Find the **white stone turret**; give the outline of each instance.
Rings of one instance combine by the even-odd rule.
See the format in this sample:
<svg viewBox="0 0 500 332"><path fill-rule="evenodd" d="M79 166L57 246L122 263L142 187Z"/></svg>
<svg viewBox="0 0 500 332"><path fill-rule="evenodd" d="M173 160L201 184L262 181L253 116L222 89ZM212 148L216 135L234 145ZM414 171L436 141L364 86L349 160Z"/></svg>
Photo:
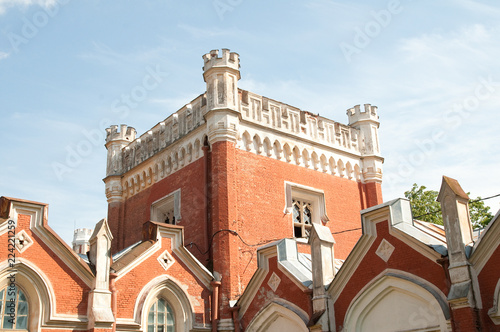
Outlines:
<svg viewBox="0 0 500 332"><path fill-rule="evenodd" d="M121 201L123 193L120 176L124 173L122 149L136 139L136 130L132 127L122 124L120 127L120 132L117 131L118 125L113 125L106 129L107 134L106 138L107 158L106 178L104 180L106 186L105 190L108 202L109 203Z"/></svg>
<svg viewBox="0 0 500 332"><path fill-rule="evenodd" d="M89 240L92 234L92 229L91 229L81 228L83 229L78 229L74 230L74 235L72 243L72 247L74 251L80 254L86 254L89 249Z"/></svg>
<svg viewBox="0 0 500 332"><path fill-rule="evenodd" d="M359 139L360 145L359 149L361 153L363 164L362 171L365 182L382 182L382 167L383 159L380 153L380 148L378 136L379 120L377 112L377 107L369 104L364 104L364 108L362 111L360 105L357 105L347 110L347 113L349 121L349 126L359 130L360 134Z"/></svg>
<svg viewBox="0 0 500 332"><path fill-rule="evenodd" d="M236 128L238 121L238 116L234 113L239 113L239 104L238 87L237 83L240 78L239 63L239 55L227 49L222 49L222 57L219 57L219 50L213 50L203 56L204 61L203 76L207 86L206 96L207 100L207 107L205 117L207 121L209 130L208 138L211 143L223 140L236 142Z"/></svg>
<svg viewBox="0 0 500 332"><path fill-rule="evenodd" d="M122 124L120 127L120 132L117 131L118 125L113 125L106 129L107 134L106 139L106 143L105 145L108 151L107 158L107 165L106 176L120 175L123 171L122 162L122 157L121 152L123 148L135 139L136 135L136 130L132 127Z"/></svg>

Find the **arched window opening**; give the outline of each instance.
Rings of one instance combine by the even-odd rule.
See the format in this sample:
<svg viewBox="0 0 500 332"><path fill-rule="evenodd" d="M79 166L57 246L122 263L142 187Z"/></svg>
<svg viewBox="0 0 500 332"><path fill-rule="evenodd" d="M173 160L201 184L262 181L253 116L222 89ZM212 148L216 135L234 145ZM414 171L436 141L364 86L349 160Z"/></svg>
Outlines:
<svg viewBox="0 0 500 332"><path fill-rule="evenodd" d="M162 298L158 298L153 304L150 308L148 315L148 332L175 332L175 320L173 311L171 307L167 301Z"/></svg>
<svg viewBox="0 0 500 332"><path fill-rule="evenodd" d="M28 322L28 313L29 311L27 298L22 290L16 286L12 287L10 285L0 290L0 329L27 330Z"/></svg>

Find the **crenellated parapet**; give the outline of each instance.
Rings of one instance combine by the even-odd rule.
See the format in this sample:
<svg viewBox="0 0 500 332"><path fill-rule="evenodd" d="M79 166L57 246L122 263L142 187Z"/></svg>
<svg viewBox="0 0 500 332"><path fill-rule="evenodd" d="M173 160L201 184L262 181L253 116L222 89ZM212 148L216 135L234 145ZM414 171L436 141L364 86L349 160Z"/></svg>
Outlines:
<svg viewBox="0 0 500 332"><path fill-rule="evenodd" d="M219 50L213 50L203 56L204 64L203 68L205 81L206 81L205 74L209 73L211 69L232 69L240 80L239 67L240 69L239 61L239 57L238 53L232 52L228 49L222 49L222 55L223 56L219 57Z"/></svg>
<svg viewBox="0 0 500 332"><path fill-rule="evenodd" d="M350 126L359 127L360 122L370 121L378 123L379 118L377 112L379 107L369 104L364 104L364 108L362 110L359 104L347 110L348 117Z"/></svg>
<svg viewBox="0 0 500 332"><path fill-rule="evenodd" d="M360 149L358 137L360 132L357 128L343 124L297 108L256 94L245 90L240 90L241 100L240 110L242 119L246 121L284 134L287 136L292 136L298 139L322 144L332 148L355 154L360 154Z"/></svg>
<svg viewBox="0 0 500 332"><path fill-rule="evenodd" d="M349 126L359 130L360 134L361 147L360 152L364 155L380 155L380 150L378 136L379 118L377 112L378 108L369 104L365 104L362 110L359 104L351 108L346 111L349 121Z"/></svg>
<svg viewBox="0 0 500 332"><path fill-rule="evenodd" d="M320 171L358 181L369 182L380 182L382 178L382 167L383 159L380 155L380 151L378 143L378 123L377 107L366 104L363 111L358 105L348 110L349 126L274 100L243 90L239 90L241 121L239 127L239 141L237 146L245 150Z"/></svg>
<svg viewBox="0 0 500 332"><path fill-rule="evenodd" d="M171 146L205 123L203 115L206 108L206 100L203 94L190 103L186 105L179 110L168 117L126 146L124 148L122 153L123 157L123 172L126 172Z"/></svg>
<svg viewBox="0 0 500 332"><path fill-rule="evenodd" d="M106 144L116 141L121 141L130 142L134 140L136 136L136 131L133 127L129 127L126 125L122 124L121 126L120 124L120 131L118 131L118 127L117 125L113 125L106 129Z"/></svg>

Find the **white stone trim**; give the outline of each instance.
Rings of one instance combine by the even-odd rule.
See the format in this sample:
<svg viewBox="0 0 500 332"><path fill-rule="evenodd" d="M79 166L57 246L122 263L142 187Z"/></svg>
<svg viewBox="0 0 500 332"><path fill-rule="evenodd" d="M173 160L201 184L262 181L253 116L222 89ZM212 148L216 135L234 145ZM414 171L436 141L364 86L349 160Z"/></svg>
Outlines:
<svg viewBox="0 0 500 332"><path fill-rule="evenodd" d="M285 181L285 204L284 213L288 214L292 212L292 202L294 198L298 198L312 202L313 206L313 222L319 224L322 222L327 223L329 219L326 213L326 206L324 192L323 190L318 189L291 182Z"/></svg>
<svg viewBox="0 0 500 332"><path fill-rule="evenodd" d="M473 248L472 253L469 258L470 263L474 266L474 268L478 276L486 264L490 259L494 252L500 245L500 212L499 210L483 232L481 237L477 240Z"/></svg>
<svg viewBox="0 0 500 332"><path fill-rule="evenodd" d="M433 285L418 277L402 271L394 270L393 275L386 270L366 285L360 291L351 302L344 318L344 322L343 331L346 332L359 330L364 318L372 309L381 304L382 299L387 296L392 292L396 292L414 299L423 305L422 312L415 311L411 313L408 321L404 327L416 331L429 331L434 330L447 331L451 331L450 320L443 311L443 307L449 310L444 294ZM429 319L429 315L436 314L435 320ZM386 320L386 315L379 319ZM388 308L389 311L394 310L394 308ZM396 274L402 274L398 278ZM435 295L430 292L431 288ZM423 288L424 285L430 289ZM424 324L428 326L417 326ZM435 297L439 296L439 301ZM433 310L428 310L430 306Z"/></svg>
<svg viewBox="0 0 500 332"><path fill-rule="evenodd" d="M351 151L343 149L340 147L335 148L323 145L315 141L308 141L303 138L286 136L280 133L274 132L268 128L254 126L251 124L240 121L239 131L236 143L236 148L259 155L299 166L313 170L341 177L355 181L363 181L362 169L363 161L361 154Z"/></svg>
<svg viewBox="0 0 500 332"><path fill-rule="evenodd" d="M157 259L161 266L166 270L168 270L175 262L175 260L170 253L166 250L160 255L159 255Z"/></svg>
<svg viewBox="0 0 500 332"><path fill-rule="evenodd" d="M135 259L123 268L121 269L117 272L117 277L114 279L117 281L126 275L132 270L142 264L143 262L161 249L161 239L155 242L152 246L143 252L139 256L135 257Z"/></svg>
<svg viewBox="0 0 500 332"><path fill-rule="evenodd" d="M255 297L269 271L269 259L277 256L277 248L276 244L272 244L267 247L261 248L257 251L257 255L258 267L253 276L251 280L246 287L243 295L239 298L237 303L240 308L238 312L240 319L244 315L247 310ZM292 281L296 278L291 278Z"/></svg>
<svg viewBox="0 0 500 332"><path fill-rule="evenodd" d="M49 279L40 268L33 263L21 257L16 258L16 264L14 268L9 268L8 261L0 262L0 289L3 288L8 280L7 277L14 269L16 271L16 283L20 285L28 299L30 311L29 328L30 331L39 331L41 327L54 328L80 329L85 331L87 324L87 317L80 315L70 315L57 313L57 305L56 298L53 287Z"/></svg>
<svg viewBox="0 0 500 332"><path fill-rule="evenodd" d="M22 232L17 233L15 239L15 246L17 250L21 253L22 253L33 244L33 241L26 231L24 229L20 231Z"/></svg>
<svg viewBox="0 0 500 332"><path fill-rule="evenodd" d="M301 110L297 108L256 94L249 91L242 91L247 97L248 104L240 103L240 109L242 120L251 123L255 126L259 126L272 129L273 131L278 132L282 135L291 136L301 140L309 140L355 153L359 153L359 144L358 137L360 133L357 129Z"/></svg>
<svg viewBox="0 0 500 332"><path fill-rule="evenodd" d="M194 312L190 297L183 288L187 286L182 287L182 283L176 280L169 275L162 275L153 279L143 287L136 299L134 310L134 322L142 327L142 331L147 331L147 322L149 307L160 297L164 298L171 306L173 310L175 318L175 331L189 331L193 328L194 316Z"/></svg>
<svg viewBox="0 0 500 332"><path fill-rule="evenodd" d="M151 206L150 220L161 222L165 221L160 219L158 215L160 209L167 205L172 204L174 210L175 224L181 223L181 190L180 188L168 194L152 203Z"/></svg>
<svg viewBox="0 0 500 332"><path fill-rule="evenodd" d="M10 208L10 218L14 220L18 226L18 215L22 214L30 216L30 228L53 253L64 262L65 265L69 268L90 288L92 284L93 276L88 268L86 268L86 263L80 258L76 254L65 242L63 242L51 232L44 227L48 216L48 212L46 206L34 203L27 202L23 202L12 200Z"/></svg>
<svg viewBox="0 0 500 332"><path fill-rule="evenodd" d="M387 263L387 262L391 256L395 249L395 247L388 241L384 238L379 245L375 253L385 262Z"/></svg>
<svg viewBox="0 0 500 332"><path fill-rule="evenodd" d="M281 281L281 280L275 272L273 272L273 273L269 279L267 285L274 291L272 292L276 292L277 289Z"/></svg>
<svg viewBox="0 0 500 332"><path fill-rule="evenodd" d="M497 282L493 296L493 307L488 310L488 314L490 318L491 318L495 325L500 325L500 308L499 304L500 296L500 278Z"/></svg>
<svg viewBox="0 0 500 332"><path fill-rule="evenodd" d="M169 238L171 239L171 249L175 254L186 266L194 275L200 282L204 284L206 288L211 289L211 285L210 284L214 277L210 271L200 262L196 258L191 252L184 247L183 231L183 227L170 227L161 225L158 230L158 235L162 237Z"/></svg>
<svg viewBox="0 0 500 332"><path fill-rule="evenodd" d="M152 156L141 163L133 167L121 176L121 185L123 189L123 196L125 199L131 197L165 178L199 159L203 158L204 155L202 150L204 139L206 135L206 126L202 125L183 139L178 141Z"/></svg>
<svg viewBox="0 0 500 332"><path fill-rule="evenodd" d="M273 322L281 317L291 322L299 329L305 332L309 331L307 327L308 315L301 309L287 301L281 300L282 303L272 302L269 303L257 313L249 324L245 331L250 332L263 332L268 331Z"/></svg>

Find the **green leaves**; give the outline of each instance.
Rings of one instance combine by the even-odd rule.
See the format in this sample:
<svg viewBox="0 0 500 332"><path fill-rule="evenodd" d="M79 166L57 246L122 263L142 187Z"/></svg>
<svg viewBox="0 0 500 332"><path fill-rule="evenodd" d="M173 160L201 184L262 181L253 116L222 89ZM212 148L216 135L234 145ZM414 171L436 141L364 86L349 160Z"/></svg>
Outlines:
<svg viewBox="0 0 500 332"><path fill-rule="evenodd" d="M410 200L411 206L412 208L413 218L416 219L433 223L443 225L440 203L436 201L438 195L438 191L429 190L424 186L419 186L414 183L412 189L404 193L405 197Z"/></svg>
<svg viewBox="0 0 500 332"><path fill-rule="evenodd" d="M405 197L410 200L412 208L413 218L416 219L441 225L443 225L441 206L436 200L438 192L433 190L429 190L424 186L419 186L414 183L412 188L404 193ZM469 209L471 222L474 228L481 228L486 226L490 222L493 217L492 213L490 211L489 213L490 207L486 206L479 196L478 198L469 201Z"/></svg>

